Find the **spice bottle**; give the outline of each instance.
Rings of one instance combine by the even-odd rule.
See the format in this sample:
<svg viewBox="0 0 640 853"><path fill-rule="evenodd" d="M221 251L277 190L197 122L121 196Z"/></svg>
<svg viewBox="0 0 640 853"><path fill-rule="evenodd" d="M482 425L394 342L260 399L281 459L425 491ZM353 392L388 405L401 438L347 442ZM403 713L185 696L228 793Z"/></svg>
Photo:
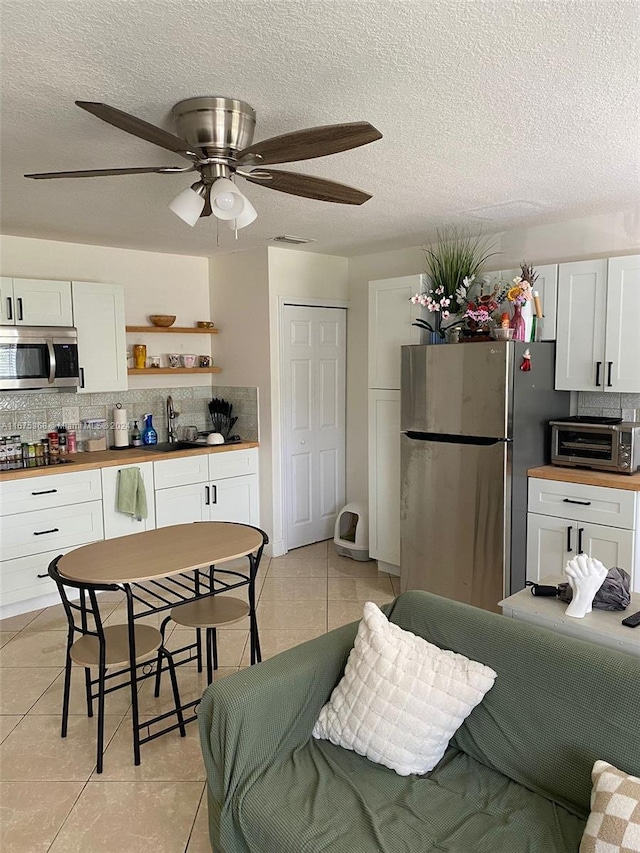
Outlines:
<svg viewBox="0 0 640 853"><path fill-rule="evenodd" d="M58 448L60 456L67 454L67 432L65 427L62 426L57 428L58 436Z"/></svg>

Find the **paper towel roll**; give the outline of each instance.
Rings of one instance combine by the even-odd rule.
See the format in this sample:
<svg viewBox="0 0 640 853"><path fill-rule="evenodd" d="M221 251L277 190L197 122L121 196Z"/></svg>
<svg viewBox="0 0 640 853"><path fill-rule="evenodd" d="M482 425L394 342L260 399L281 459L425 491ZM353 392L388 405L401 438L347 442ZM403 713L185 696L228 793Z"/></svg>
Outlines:
<svg viewBox="0 0 640 853"><path fill-rule="evenodd" d="M121 407L121 404L117 404L113 411L114 446L118 448L129 446L128 425L127 414L126 410Z"/></svg>

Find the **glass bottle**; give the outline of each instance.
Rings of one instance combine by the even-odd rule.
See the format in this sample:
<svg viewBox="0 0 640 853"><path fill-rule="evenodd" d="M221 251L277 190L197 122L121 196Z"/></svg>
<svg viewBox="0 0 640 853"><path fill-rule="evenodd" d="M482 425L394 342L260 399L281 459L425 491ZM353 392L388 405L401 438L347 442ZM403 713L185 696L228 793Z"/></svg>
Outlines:
<svg viewBox="0 0 640 853"><path fill-rule="evenodd" d="M158 440L157 433L152 424L152 414L150 413L144 415L145 422L145 426L142 432L142 440L144 445L152 445L157 444Z"/></svg>
<svg viewBox="0 0 640 853"><path fill-rule="evenodd" d="M132 432L131 440L132 446L141 446L143 443L141 434L138 425L137 420L134 420L134 426Z"/></svg>
<svg viewBox="0 0 640 853"><path fill-rule="evenodd" d="M518 303L514 303L514 314L510 322L510 326L514 331L513 336L513 340L521 341L525 341L525 322L522 316L521 307Z"/></svg>

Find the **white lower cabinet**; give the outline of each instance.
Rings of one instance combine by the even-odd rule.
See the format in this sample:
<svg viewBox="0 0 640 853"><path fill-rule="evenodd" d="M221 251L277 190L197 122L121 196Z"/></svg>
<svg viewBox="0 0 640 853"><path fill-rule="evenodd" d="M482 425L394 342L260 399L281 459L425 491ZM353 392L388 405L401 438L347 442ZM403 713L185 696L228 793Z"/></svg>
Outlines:
<svg viewBox="0 0 640 853"><path fill-rule="evenodd" d="M599 560L608 568L616 566L630 573L632 591L640 591L640 524L638 520L639 504L637 493L627 490L588 486L567 482L529 479L529 509L544 507L547 513L527 512L527 579L536 582L547 576L563 577L567 561L581 552ZM605 512L619 525L594 523L584 519L598 512ZM554 514L552 502L544 500L545 496L556 495L560 501ZM620 508L624 512L614 512L612 508Z"/></svg>
<svg viewBox="0 0 640 853"><path fill-rule="evenodd" d="M106 539L152 530L156 527L155 512L153 462L131 465L125 465L101 469L102 483L104 534ZM120 471L133 468L139 469L145 488L148 514L146 519L140 519L118 511L117 503Z"/></svg>
<svg viewBox="0 0 640 853"><path fill-rule="evenodd" d="M79 546L103 539L103 520L99 470L11 481L0 485L0 608L11 606L22 612L32 609L31 600L56 592L56 587L47 574L48 564L57 556Z"/></svg>
<svg viewBox="0 0 640 853"><path fill-rule="evenodd" d="M212 455L205 457L196 457L208 461L208 468L194 468L192 461L195 457L154 462L156 526L162 527L170 525L200 521L228 521L259 525L257 458L257 450L253 448ZM160 483L180 482L184 484L158 489ZM184 483L189 477L196 477L198 481Z"/></svg>

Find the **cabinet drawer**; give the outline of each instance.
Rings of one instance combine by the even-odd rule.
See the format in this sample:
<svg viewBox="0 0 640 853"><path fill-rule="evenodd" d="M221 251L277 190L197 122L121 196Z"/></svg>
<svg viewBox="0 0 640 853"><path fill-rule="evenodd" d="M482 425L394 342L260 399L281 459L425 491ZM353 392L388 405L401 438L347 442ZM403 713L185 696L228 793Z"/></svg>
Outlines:
<svg viewBox="0 0 640 853"><path fill-rule="evenodd" d="M161 489L201 482L206 482L209 478L208 457L205 453L193 456L154 462L154 481L156 489Z"/></svg>
<svg viewBox="0 0 640 853"><path fill-rule="evenodd" d="M58 553L63 549L103 539L102 501L94 501L86 503L25 513L19 516L6 516L0 520L0 558L4 561L57 549Z"/></svg>
<svg viewBox="0 0 640 853"><path fill-rule="evenodd" d="M212 454L208 457L209 463L209 478L213 480L221 479L257 473L258 465L257 448L250 448L243 450L237 450Z"/></svg>
<svg viewBox="0 0 640 853"><path fill-rule="evenodd" d="M48 566L55 557L62 553L66 553L71 549L65 548L6 561L0 564L0 606L13 603L38 596L57 592L56 584L46 575L43 579L39 576L47 573Z"/></svg>
<svg viewBox="0 0 640 853"><path fill-rule="evenodd" d="M15 480L0 484L0 517L38 510L99 500L102 496L100 470L90 470L41 476Z"/></svg>
<svg viewBox="0 0 640 853"><path fill-rule="evenodd" d="M560 481L529 478L528 511L550 516L568 517L577 521L590 522L633 530L635 524L637 493L632 491Z"/></svg>

